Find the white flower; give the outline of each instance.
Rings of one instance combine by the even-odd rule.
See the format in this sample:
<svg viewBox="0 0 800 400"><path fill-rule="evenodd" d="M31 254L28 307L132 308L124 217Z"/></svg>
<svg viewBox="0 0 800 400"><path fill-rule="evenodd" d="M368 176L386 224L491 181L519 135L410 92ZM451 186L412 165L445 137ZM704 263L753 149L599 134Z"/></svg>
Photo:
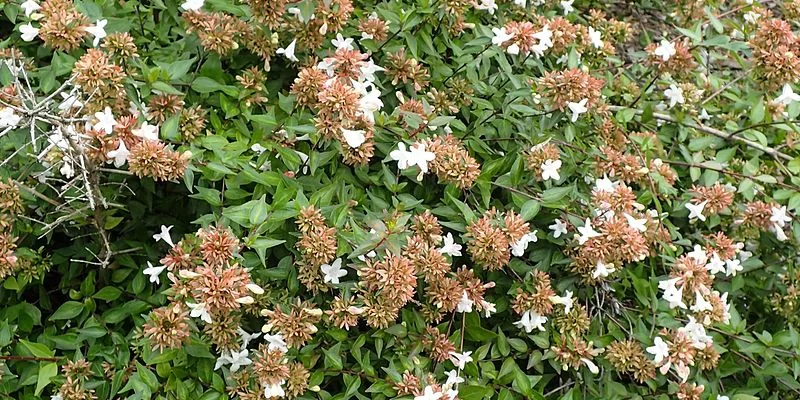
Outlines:
<svg viewBox="0 0 800 400"><path fill-rule="evenodd" d="M611 193L615 191L616 184L607 177L607 175L603 175L605 176L601 179L595 179L595 185L593 188L593 192L606 192Z"/></svg>
<svg viewBox="0 0 800 400"><path fill-rule="evenodd" d="M782 228L775 224L771 227L771 228L776 235L776 237L780 242L785 241L789 238L788 237L785 233Z"/></svg>
<svg viewBox="0 0 800 400"><path fill-rule="evenodd" d="M677 285L679 278L674 278L659 282L658 287L664 291L662 298L669 303L670 310L676 307L679 307L683 309L687 308L682 298L683 296L683 288L678 289L676 285Z"/></svg>
<svg viewBox="0 0 800 400"><path fill-rule="evenodd" d="M374 89L367 93L362 95L359 101L359 111L365 118L371 122L374 122L374 112L379 111L383 107L383 103L380 99L380 90Z"/></svg>
<svg viewBox="0 0 800 400"><path fill-rule="evenodd" d="M505 27L499 28L491 28L494 35L492 38L492 43L497 46L501 46L503 44L507 41L512 39L514 36L510 34L506 31Z"/></svg>
<svg viewBox="0 0 800 400"><path fill-rule="evenodd" d="M174 244L172 240L170 235L170 231L173 227L172 225L168 227L162 224L160 228L160 233L155 234L151 237L157 242L162 240L166 243L171 247L174 247Z"/></svg>
<svg viewBox="0 0 800 400"><path fill-rule="evenodd" d="M63 400L63 397L59 394L54 394L53 396L52 394L50 400Z"/></svg>
<svg viewBox="0 0 800 400"><path fill-rule="evenodd" d="M410 164L409 163L409 157L410 153L406 149L405 143L399 142L397 150L391 151L389 155L390 159L397 161L398 168L402 170L408 168Z"/></svg>
<svg viewBox="0 0 800 400"><path fill-rule="evenodd" d="M527 0L513 0L514 4L520 7L525 8L526 6Z"/></svg>
<svg viewBox="0 0 800 400"><path fill-rule="evenodd" d="M162 271L167 267L163 265L156 267L154 267L150 261L147 261L148 267L143 270L143 273L149 277L149 281L158 285L160 284L160 280L159 276Z"/></svg>
<svg viewBox="0 0 800 400"><path fill-rule="evenodd" d="M472 313L473 309L474 302L468 297L466 290L464 290L460 299L457 305L456 311L460 313Z"/></svg>
<svg viewBox="0 0 800 400"><path fill-rule="evenodd" d="M654 356L654 363L659 364L664 360L669 358L669 346L661 337L657 336L654 340L654 345L646 348L646 351Z"/></svg>
<svg viewBox="0 0 800 400"><path fill-rule="evenodd" d="M685 208L690 211L689 219L697 218L701 221L705 221L706 218L703 213L704 208L708 202L708 200L704 200L704 201L698 204L686 203Z"/></svg>
<svg viewBox="0 0 800 400"><path fill-rule="evenodd" d="M771 207L771 212L770 221L776 223L774 224L780 227L784 227L786 222L791 222L792 218L787 215L787 210L786 206L781 206L780 208L776 207Z"/></svg>
<svg viewBox="0 0 800 400"><path fill-rule="evenodd" d="M337 33L336 39L332 39L332 44L338 49L353 50L353 38L344 38L341 33Z"/></svg>
<svg viewBox="0 0 800 400"><path fill-rule="evenodd" d="M409 153L409 166L413 165L417 165L420 169L420 173L417 178L417 180L421 180L422 175L428 172L428 162L435 160L435 153L429 152L425 150L425 143L418 143L411 146Z"/></svg>
<svg viewBox="0 0 800 400"><path fill-rule="evenodd" d="M456 368L456 370L452 370L445 373L446 377L447 375L447 380L443 386L446 387L454 387L461 383L465 382L465 380L459 376L459 372Z"/></svg>
<svg viewBox="0 0 800 400"><path fill-rule="evenodd" d="M288 351L288 347L285 341L284 336L280 333L273 335L265 333L264 336L265 341L268 343L268 350L277 350L285 353Z"/></svg>
<svg viewBox="0 0 800 400"><path fill-rule="evenodd" d="M783 86L781 94L774 100L776 103L780 103L785 105L789 105L794 102L800 101L800 95L793 92L791 85L787 83Z"/></svg>
<svg viewBox="0 0 800 400"><path fill-rule="evenodd" d="M542 29L543 30L532 35L535 38L540 41L532 47L532 51L538 56L541 57L545 51L553 46L552 39L553 33L549 29L549 25L545 25Z"/></svg>
<svg viewBox="0 0 800 400"><path fill-rule="evenodd" d="M288 13L296 17L300 22L305 23L304 16L303 18L302 11L297 7L291 7L287 9Z"/></svg>
<svg viewBox="0 0 800 400"><path fill-rule="evenodd" d="M511 251L514 256L521 257L527 249L529 243L538 241L536 234L537 231L533 230L535 231L527 233L518 241L510 245Z"/></svg>
<svg viewBox="0 0 800 400"><path fill-rule="evenodd" d="M19 26L19 30L23 41L29 42L33 40L37 37L39 33L39 29L32 26L30 22L28 24Z"/></svg>
<svg viewBox="0 0 800 400"><path fill-rule="evenodd" d="M482 300L480 304L483 309L485 317L488 318L492 315L491 314L496 312L496 309L495 304L484 300Z"/></svg>
<svg viewBox="0 0 800 400"><path fill-rule="evenodd" d="M543 324L547 322L547 317L539 315L535 310L529 310L524 312L520 320L513 323L516 326L521 329L524 329L526 333L530 333L535 328L541 331L545 330Z"/></svg>
<svg viewBox="0 0 800 400"><path fill-rule="evenodd" d="M494 15L495 11L498 9L498 5L496 4L495 0L480 0L480 3L475 6L476 9L480 10L484 10L489 12L489 14Z"/></svg>
<svg viewBox="0 0 800 400"><path fill-rule="evenodd" d="M260 144L258 143L254 144L250 147L250 148L253 152L261 154L262 153L267 150L267 149Z"/></svg>
<svg viewBox="0 0 800 400"><path fill-rule="evenodd" d="M669 107L671 108L678 104L684 104L685 100L682 88L678 87L676 84L672 83L664 92L665 97L669 100Z"/></svg>
<svg viewBox="0 0 800 400"><path fill-rule="evenodd" d="M584 226L577 228L579 233L578 237L579 245L582 245L592 238L601 236L601 234L594 230L592 226L591 227L591 222L589 218L586 218Z"/></svg>
<svg viewBox="0 0 800 400"><path fill-rule="evenodd" d="M713 343L713 338L707 334L703 325L697 322L693 316L688 316L689 320L685 326L678 329L687 335L693 341L693 346L699 349L704 349L707 344Z"/></svg>
<svg viewBox="0 0 800 400"><path fill-rule="evenodd" d="M355 149L361 146L365 141L365 130L351 130L342 128L342 133L345 140L348 146Z"/></svg>
<svg viewBox="0 0 800 400"><path fill-rule="evenodd" d="M710 274L715 275L718 273L726 271L725 262L720 258L716 252L712 256L708 263L706 264L706 268Z"/></svg>
<svg viewBox="0 0 800 400"><path fill-rule="evenodd" d="M95 47L97 47L101 39L105 38L107 35L105 28L108 22L107 19L97 20L94 26L84 28L85 31L93 36L94 36L93 45Z"/></svg>
<svg viewBox="0 0 800 400"><path fill-rule="evenodd" d="M731 399L727 396L721 395L717 395L717 396L716 400L729 400Z"/></svg>
<svg viewBox="0 0 800 400"><path fill-rule="evenodd" d="M5 108L0 109L0 129L10 127L15 127L18 125L22 118L16 114L12 108L8 107L3 107Z"/></svg>
<svg viewBox="0 0 800 400"><path fill-rule="evenodd" d="M370 58L367 62L362 62L359 66L359 70L363 77L365 81L370 82L374 82L375 78L375 73L385 71L385 69L375 64L373 60Z"/></svg>
<svg viewBox="0 0 800 400"><path fill-rule="evenodd" d="M676 54L676 50L674 44L666 39L662 39L659 46L654 50L654 55L661 57L663 61L666 61L674 55Z"/></svg>
<svg viewBox="0 0 800 400"><path fill-rule="evenodd" d="M211 323L212 321L211 317L205 307L205 303L203 302L198 303L186 302L186 305L191 309L190 316L193 318L199 318L203 321L207 323Z"/></svg>
<svg viewBox="0 0 800 400"><path fill-rule="evenodd" d="M331 264L323 264L319 267L324 275L324 283L340 284L339 278L343 277L347 275L347 271L341 267L342 263L342 259L337 259Z"/></svg>
<svg viewBox="0 0 800 400"><path fill-rule="evenodd" d="M245 331L240 327L238 328L237 329L237 333L241 336L242 340L243 343L241 348L243 349L247 348L250 342L256 339L261 336L261 332L257 332L252 334L248 333Z"/></svg>
<svg viewBox="0 0 800 400"><path fill-rule="evenodd" d="M157 125L151 125L145 121L140 127L131 131L135 136L145 139L150 140L157 141L159 138L159 129Z"/></svg>
<svg viewBox="0 0 800 400"><path fill-rule="evenodd" d="M285 391L282 385L286 382L283 380L278 383L269 384L264 388L264 392L265 398L269 399L275 397L281 398L285 396Z"/></svg>
<svg viewBox="0 0 800 400"><path fill-rule="evenodd" d="M616 270L612 264L606 264L602 261L598 261L595 269L592 274L593 279L603 278L607 277Z"/></svg>
<svg viewBox="0 0 800 400"><path fill-rule="evenodd" d="M443 393L439 392L435 392L433 388L430 386L426 386L423 391L422 395L414 397L414 400L438 400L442 398L443 397Z"/></svg>
<svg viewBox="0 0 800 400"><path fill-rule="evenodd" d="M630 228L642 232L646 232L647 230L646 224L647 220L643 218L641 219L634 218L634 217L627 213L624 213L624 216L626 219Z"/></svg>
<svg viewBox="0 0 800 400"><path fill-rule="evenodd" d="M110 107L105 107L104 112L95 112L94 117L99 121L92 126L96 129L103 131L108 134L112 133L114 126L118 125L116 120L111 111Z"/></svg>
<svg viewBox="0 0 800 400"><path fill-rule="evenodd" d="M60 94L64 101L59 104L58 108L60 111L64 111L68 110L72 108L79 108L83 106L83 103L79 100L77 96L69 94L65 92L61 92Z"/></svg>
<svg viewBox="0 0 800 400"><path fill-rule="evenodd" d="M565 296L550 296L549 299L553 304L559 304L564 305L565 309L564 310L565 313L569 313L573 307L574 303L573 292L568 290L567 290Z"/></svg>
<svg viewBox="0 0 800 400"><path fill-rule="evenodd" d="M471 356L472 352L468 351L463 353L459 353L452 351L449 353L451 357L450 359L456 367L460 370L464 369L467 363L474 361Z"/></svg>
<svg viewBox="0 0 800 400"><path fill-rule="evenodd" d="M711 117L705 108L703 108L698 118L701 120L709 120Z"/></svg>
<svg viewBox="0 0 800 400"><path fill-rule="evenodd" d="M109 159L108 162L113 162L114 166L118 168L126 163L129 155L130 154L123 140L119 140L119 145L117 149L109 151L106 155Z"/></svg>
<svg viewBox="0 0 800 400"><path fill-rule="evenodd" d="M737 272L739 272L743 271L743 267L739 259L734 258L734 259L727 260L725 261L726 265L726 276L736 276Z"/></svg>
<svg viewBox="0 0 800 400"><path fill-rule="evenodd" d="M561 160L551 160L549 159L544 161L541 165L541 170L542 180L546 181L550 179L557 181L560 179L559 170L562 165Z"/></svg>
<svg viewBox="0 0 800 400"><path fill-rule="evenodd" d="M601 32L596 30L592 27L588 27L588 34L591 42L594 47L600 49L604 47L604 43L601 38Z"/></svg>
<svg viewBox="0 0 800 400"><path fill-rule="evenodd" d="M452 233L448 232L448 234L442 238L444 242L442 247L438 251L443 254L446 254L452 257L457 256L461 256L462 245L455 243Z"/></svg>
<svg viewBox="0 0 800 400"><path fill-rule="evenodd" d="M745 21L754 25L761 16L760 14L753 11L749 11L743 15Z"/></svg>
<svg viewBox="0 0 800 400"><path fill-rule="evenodd" d="M187 0L180 6L185 10L187 10L196 11L203 7L204 4L204 0Z"/></svg>
<svg viewBox="0 0 800 400"><path fill-rule="evenodd" d="M554 238L559 238L562 234L566 234L567 232L567 224L559 219L555 219L553 224L547 227L554 232L553 233Z"/></svg>
<svg viewBox="0 0 800 400"><path fill-rule="evenodd" d="M390 152L389 157L398 162L398 168L405 169L415 165L419 166L421 173L417 176L417 180L421 180L423 174L428 172L428 162L433 160L436 157L434 153L426 151L424 143L418 143L411 146L410 151L406 151L406 147L404 143L400 142L398 145L398 149Z"/></svg>
<svg viewBox="0 0 800 400"><path fill-rule="evenodd" d="M560 2L560 4L563 10L563 14L566 15L574 11L574 9L572 5L574 2L574 0L565 0Z"/></svg>
<svg viewBox="0 0 800 400"><path fill-rule="evenodd" d="M508 34L505 28L491 28L494 35L492 38L492 43L497 46L502 46L506 42L514 38L514 35ZM507 53L514 55L519 54L520 49L517 43L513 43L506 48Z"/></svg>
<svg viewBox="0 0 800 400"><path fill-rule="evenodd" d="M360 255L357 257L360 261L365 262L367 258L373 258L377 256L377 253L373 250L363 255Z"/></svg>
<svg viewBox="0 0 800 400"><path fill-rule="evenodd" d="M567 105L572 112L571 122L576 122L580 115L588 111L586 105L589 99L585 98L576 103L574 102L568 102Z"/></svg>
<svg viewBox="0 0 800 400"><path fill-rule="evenodd" d="M712 311L713 307L711 303L707 301L699 290L695 290L695 304L690 307L691 311L698 313L705 311Z"/></svg>
<svg viewBox="0 0 800 400"><path fill-rule="evenodd" d="M21 7L24 11L26 17L30 17L33 12L38 10L42 8L41 7L36 1L32 0L27 0L21 4Z"/></svg>
<svg viewBox="0 0 800 400"><path fill-rule="evenodd" d="M276 52L276 54L283 55L289 60L294 62L298 62L299 60L295 55L295 51L296 43L297 39L295 39L285 48L279 48Z"/></svg>
<svg viewBox="0 0 800 400"><path fill-rule="evenodd" d="M243 349L240 351L223 352L215 365L215 370L222 366L224 364L231 364L230 369L231 372L237 372L241 367L252 364L252 362L248 357L250 352L246 349Z"/></svg>
<svg viewBox="0 0 800 400"><path fill-rule="evenodd" d="M708 260L708 256L706 250L701 246L697 244L693 246L693 251L687 253L688 256L696 260L700 263L704 263Z"/></svg>

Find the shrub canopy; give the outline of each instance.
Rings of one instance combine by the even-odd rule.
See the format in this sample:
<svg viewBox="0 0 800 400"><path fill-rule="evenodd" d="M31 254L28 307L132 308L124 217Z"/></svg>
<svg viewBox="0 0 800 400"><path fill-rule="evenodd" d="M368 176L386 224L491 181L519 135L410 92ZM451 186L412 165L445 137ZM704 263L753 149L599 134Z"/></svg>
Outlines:
<svg viewBox="0 0 800 400"><path fill-rule="evenodd" d="M353 399L630 399L735 400L800 398L800 360L798 263L800 172L797 120L800 101L794 85L800 77L800 1L697 0L622 2L527 0L330 0L156 1L20 0L2 2L0 64L0 397L12 399Z"/></svg>

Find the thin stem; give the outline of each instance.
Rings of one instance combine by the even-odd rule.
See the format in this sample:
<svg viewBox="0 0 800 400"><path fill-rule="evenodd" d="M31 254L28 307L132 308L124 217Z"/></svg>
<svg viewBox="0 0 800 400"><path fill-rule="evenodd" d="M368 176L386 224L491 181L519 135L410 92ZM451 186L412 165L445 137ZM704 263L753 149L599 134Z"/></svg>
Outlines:
<svg viewBox="0 0 800 400"><path fill-rule="evenodd" d="M788 161L792 161L793 157L777 150L760 144L750 140L738 137L733 137L727 133L718 129L690 122L685 122L679 121L675 118L669 115L655 112L651 114L653 118L693 128L699 131L713 135L723 139L737 141L747 146L763 152L777 159L782 159ZM607 108L613 112L617 112L628 107L616 106L612 105ZM645 111L638 109L632 109L636 115L642 115Z"/></svg>

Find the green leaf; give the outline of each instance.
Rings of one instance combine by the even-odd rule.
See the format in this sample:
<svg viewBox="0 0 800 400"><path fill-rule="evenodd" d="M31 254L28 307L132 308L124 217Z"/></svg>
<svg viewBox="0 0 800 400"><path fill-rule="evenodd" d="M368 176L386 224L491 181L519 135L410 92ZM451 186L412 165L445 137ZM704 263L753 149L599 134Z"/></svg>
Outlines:
<svg viewBox="0 0 800 400"><path fill-rule="evenodd" d="M534 217L537 215L541 208L539 201L531 199L524 203L520 211L520 215L522 219L526 221L530 221Z"/></svg>
<svg viewBox="0 0 800 400"><path fill-rule="evenodd" d="M20 342L34 357L41 357L48 358L53 357L53 353L46 345L39 343L31 342L20 338Z"/></svg>
<svg viewBox="0 0 800 400"><path fill-rule="evenodd" d="M214 92L221 91L228 95L235 98L238 94L238 90L236 87L224 85L210 78L206 77L198 77L191 83L191 88L196 92L205 94Z"/></svg>
<svg viewBox="0 0 800 400"><path fill-rule="evenodd" d="M564 205L560 200L567 196L573 190L573 186L565 186L563 187L557 187L548 189L543 192L541 196L541 200L544 206L550 208L556 208L560 207Z"/></svg>
<svg viewBox="0 0 800 400"><path fill-rule="evenodd" d="M121 295L122 291L116 287L112 286L105 286L92 296L93 298L103 300L109 302L117 299Z"/></svg>
<svg viewBox="0 0 800 400"><path fill-rule="evenodd" d="M480 385L462 385L459 388L458 398L462 400L481 400L492 395L492 391L491 387Z"/></svg>
<svg viewBox="0 0 800 400"><path fill-rule="evenodd" d="M337 344L329 349L322 349L324 356L324 364L326 368L338 371L343 368L343 363L339 350L340 344Z"/></svg>
<svg viewBox="0 0 800 400"><path fill-rule="evenodd" d="M71 319L77 316L82 312L84 307L83 303L78 302L74 301L67 301L60 306L49 319L52 320L64 320Z"/></svg>
<svg viewBox="0 0 800 400"><path fill-rule="evenodd" d="M455 197L448 193L447 198L452 204L456 206L461 213L465 220L468 224L472 222L476 219L474 212L470 209L468 205L455 198Z"/></svg>
<svg viewBox="0 0 800 400"><path fill-rule="evenodd" d="M57 375L58 371L57 363L53 362L49 362L47 363L40 363L37 380L37 383L34 395L40 395L43 389L51 383L50 379Z"/></svg>

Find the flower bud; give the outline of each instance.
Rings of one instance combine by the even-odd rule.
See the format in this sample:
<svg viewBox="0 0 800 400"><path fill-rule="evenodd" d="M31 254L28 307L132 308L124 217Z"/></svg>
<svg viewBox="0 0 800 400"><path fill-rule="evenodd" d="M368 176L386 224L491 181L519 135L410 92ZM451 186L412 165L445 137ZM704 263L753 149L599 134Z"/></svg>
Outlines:
<svg viewBox="0 0 800 400"><path fill-rule="evenodd" d="M192 271L186 270L180 270L179 272L179 276L186 279L192 279L197 277L201 275Z"/></svg>
<svg viewBox="0 0 800 400"><path fill-rule="evenodd" d="M321 309L317 308L311 309L305 308L304 311L309 314L317 317L322 316L323 312Z"/></svg>
<svg viewBox="0 0 800 400"><path fill-rule="evenodd" d="M354 315L358 315L364 312L364 309L360 307L352 306L351 306L346 310L350 313Z"/></svg>
<svg viewBox="0 0 800 400"><path fill-rule="evenodd" d="M257 295L265 294L264 293L264 289L259 286L259 285L252 283L246 285L246 288L253 293Z"/></svg>
<svg viewBox="0 0 800 400"><path fill-rule="evenodd" d="M253 297L249 296L246 296L236 299L237 304L238 303L247 305L248 304L253 304L255 301Z"/></svg>

